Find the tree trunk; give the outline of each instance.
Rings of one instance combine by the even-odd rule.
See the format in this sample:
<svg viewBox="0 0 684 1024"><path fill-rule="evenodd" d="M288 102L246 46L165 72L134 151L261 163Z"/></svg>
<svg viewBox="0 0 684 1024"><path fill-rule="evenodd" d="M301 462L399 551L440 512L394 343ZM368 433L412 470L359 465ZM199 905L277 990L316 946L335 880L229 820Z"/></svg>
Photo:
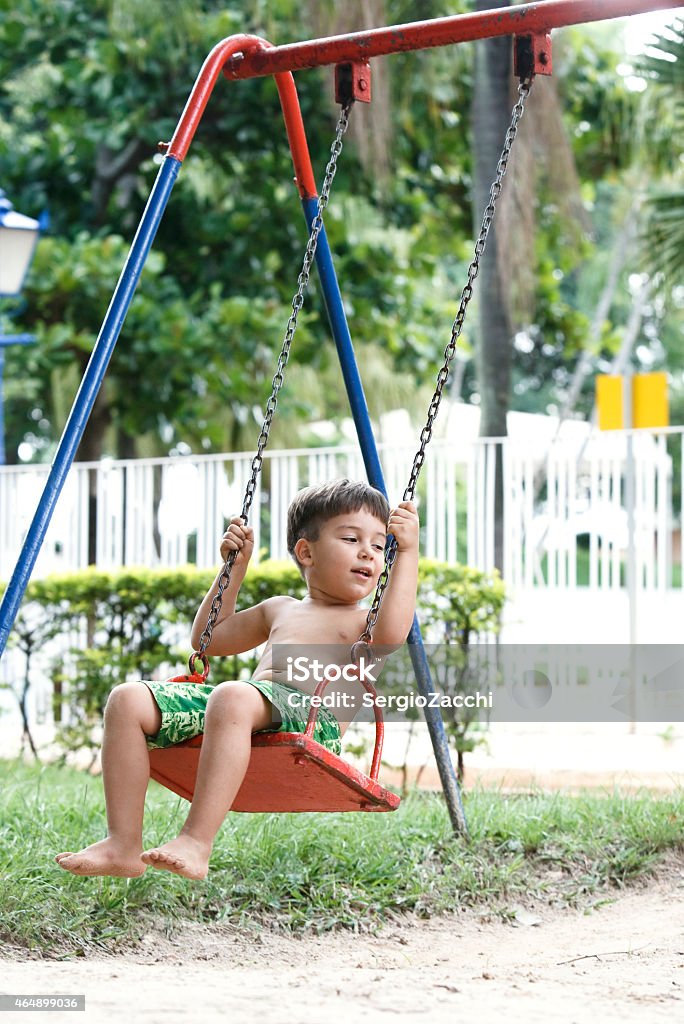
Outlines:
<svg viewBox="0 0 684 1024"><path fill-rule="evenodd" d="M392 140L391 94L387 61L380 59L372 63L372 104L357 103L350 121L348 137L354 142L362 167L373 174L376 181L383 182L390 174L392 159ZM377 28L388 24L385 0L359 0L355 3L329 4L322 3L318 0L309 0L306 6L307 18L315 36L330 36ZM331 108L337 117L338 107L331 101Z"/></svg>
<svg viewBox="0 0 684 1024"><path fill-rule="evenodd" d="M511 385L511 330L506 288L501 276L496 221L490 229L486 252L479 270L478 327L476 358L481 410L480 435L487 437L505 437ZM473 209L476 235L478 233L510 119L511 40L507 37L476 41L472 111L473 181ZM494 562L500 570L503 565L503 485L501 451L499 447L496 462L494 501ZM509 0L476 0L475 9L479 11L509 6Z"/></svg>

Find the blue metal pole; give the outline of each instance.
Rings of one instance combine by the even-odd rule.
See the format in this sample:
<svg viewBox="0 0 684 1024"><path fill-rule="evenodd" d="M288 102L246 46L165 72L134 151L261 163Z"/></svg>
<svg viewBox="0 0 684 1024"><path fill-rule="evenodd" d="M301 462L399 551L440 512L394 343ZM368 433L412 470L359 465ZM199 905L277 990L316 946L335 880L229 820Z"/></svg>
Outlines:
<svg viewBox="0 0 684 1024"><path fill-rule="evenodd" d="M371 424L370 417L356 360L353 346L324 225L319 234L315 258L327 313L340 361L353 419L356 427L368 480L372 486L386 494L382 469ZM304 198L302 204L309 231L318 210L318 198Z"/></svg>
<svg viewBox="0 0 684 1024"><path fill-rule="evenodd" d="M13 574L0 606L0 657L2 655L59 497L83 434L150 249L181 166L178 158L167 156L161 166L96 342L59 445L44 489Z"/></svg>
<svg viewBox="0 0 684 1024"><path fill-rule="evenodd" d="M319 235L315 258L327 313L339 357L344 380L369 482L387 496L386 487L351 337L327 237L323 226ZM424 710L447 805L454 830L458 833L467 835L467 825L459 787L450 754L445 730L439 710L428 705ZM426 698L434 693L430 670L417 617L415 614L408 640L410 654L419 690ZM302 202L309 231L318 209L318 198L304 198Z"/></svg>

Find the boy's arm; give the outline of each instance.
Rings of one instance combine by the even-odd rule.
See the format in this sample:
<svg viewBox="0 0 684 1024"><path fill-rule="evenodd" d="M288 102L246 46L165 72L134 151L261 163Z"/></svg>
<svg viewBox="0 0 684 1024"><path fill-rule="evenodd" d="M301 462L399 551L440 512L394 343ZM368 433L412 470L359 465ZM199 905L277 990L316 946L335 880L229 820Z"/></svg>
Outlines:
<svg viewBox="0 0 684 1024"><path fill-rule="evenodd" d="M399 646L405 642L413 621L416 601L418 580L419 518L413 502L403 502L392 511L388 523L388 532L393 534L397 542L397 552L373 634L373 645Z"/></svg>
<svg viewBox="0 0 684 1024"><path fill-rule="evenodd" d="M240 517L234 517L223 537L220 551L224 563L233 549L238 552L232 568L230 581L223 594L220 612L213 628L211 641L205 650L208 655L231 655L254 649L267 640L269 631L264 602L240 612L235 611L237 596L245 575L254 544L253 528L245 525ZM221 569L203 600L196 614L191 631L191 643L196 651L199 646L201 636L206 627L213 600L218 591Z"/></svg>

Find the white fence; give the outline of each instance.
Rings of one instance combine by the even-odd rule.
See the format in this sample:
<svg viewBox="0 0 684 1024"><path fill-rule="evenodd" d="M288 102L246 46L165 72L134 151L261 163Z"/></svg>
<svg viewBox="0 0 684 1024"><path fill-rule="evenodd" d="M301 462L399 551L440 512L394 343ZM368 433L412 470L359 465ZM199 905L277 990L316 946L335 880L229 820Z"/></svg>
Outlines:
<svg viewBox="0 0 684 1024"><path fill-rule="evenodd" d="M624 587L629 515L626 505L627 437L622 431L545 444L537 438L475 439L458 445L436 440L431 444L419 486L424 556L451 562L459 560L486 570L494 564L495 462L501 448L504 485L503 528L503 571L509 589L573 590L582 585L604 592ZM202 567L215 566L225 521L240 510L251 466L251 454L224 455L74 464L70 472L33 575L83 568L92 560L101 568L137 565L170 567L192 562ZM682 429L634 433L633 544L639 590L663 592L681 588ZM258 557L286 558L286 508L299 487L338 476L365 477L360 451L354 446L267 453L252 508ZM48 466L0 468L0 579L7 579L12 571L47 477ZM384 446L380 453L391 502L401 499L416 447Z"/></svg>

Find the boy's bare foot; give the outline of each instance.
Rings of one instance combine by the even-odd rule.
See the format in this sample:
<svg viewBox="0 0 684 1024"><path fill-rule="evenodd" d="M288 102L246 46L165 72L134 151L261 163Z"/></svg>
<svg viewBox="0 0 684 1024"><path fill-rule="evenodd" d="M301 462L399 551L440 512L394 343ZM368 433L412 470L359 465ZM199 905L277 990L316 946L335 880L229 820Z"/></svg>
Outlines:
<svg viewBox="0 0 684 1024"><path fill-rule="evenodd" d="M144 863L156 868L170 871L191 879L198 880L204 879L208 872L208 864L211 848L190 836L183 834L157 848L150 849L142 854L142 859Z"/></svg>
<svg viewBox="0 0 684 1024"><path fill-rule="evenodd" d="M109 837L78 852L64 852L56 855L55 860L63 869L77 875L92 876L139 877L147 870L140 858L140 852L124 846Z"/></svg>

